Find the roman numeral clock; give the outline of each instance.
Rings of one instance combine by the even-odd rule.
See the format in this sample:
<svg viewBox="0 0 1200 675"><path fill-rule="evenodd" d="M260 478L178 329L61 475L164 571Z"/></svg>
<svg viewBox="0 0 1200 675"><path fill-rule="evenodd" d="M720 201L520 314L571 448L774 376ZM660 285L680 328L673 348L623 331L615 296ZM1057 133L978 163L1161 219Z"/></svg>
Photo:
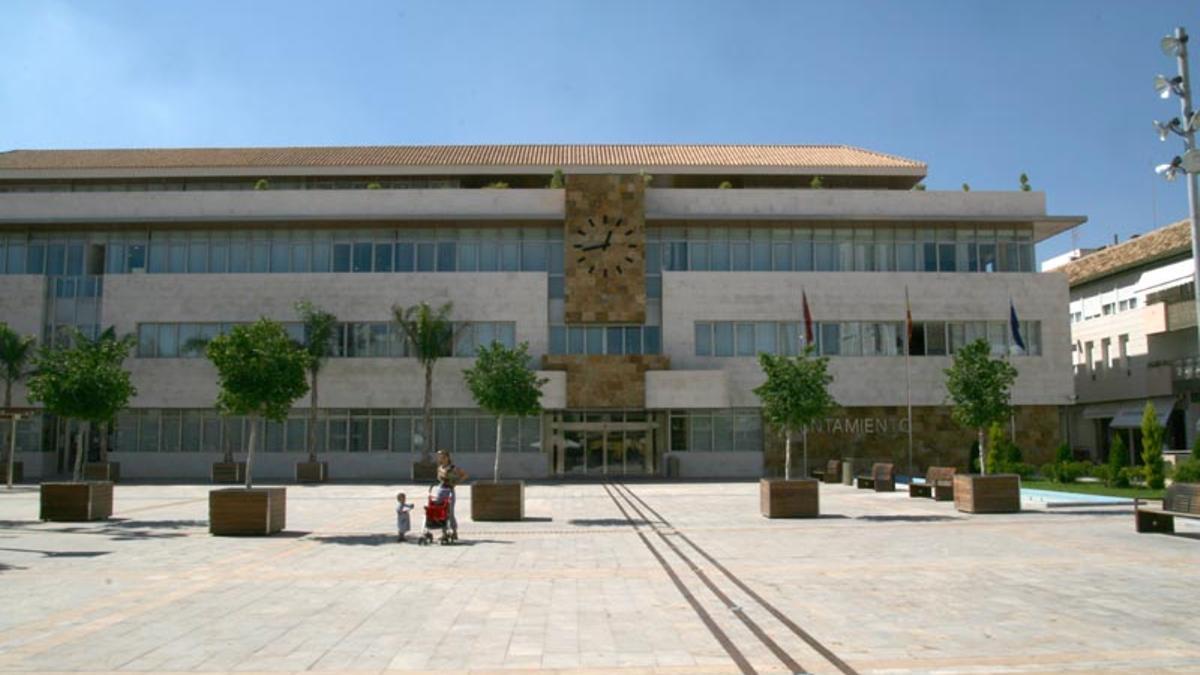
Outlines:
<svg viewBox="0 0 1200 675"><path fill-rule="evenodd" d="M644 182L640 176L568 175L566 186L566 210L564 246L565 317L566 323L643 323L645 319L645 253Z"/></svg>

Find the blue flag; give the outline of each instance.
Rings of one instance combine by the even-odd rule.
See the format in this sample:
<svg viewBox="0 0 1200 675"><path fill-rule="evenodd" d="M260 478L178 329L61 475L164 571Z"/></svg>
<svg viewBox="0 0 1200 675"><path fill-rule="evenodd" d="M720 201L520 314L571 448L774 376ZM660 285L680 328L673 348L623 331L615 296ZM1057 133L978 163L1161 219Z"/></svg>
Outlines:
<svg viewBox="0 0 1200 675"><path fill-rule="evenodd" d="M1020 323L1012 301L1010 298L1010 326L1012 337L1014 342L1023 352L1027 351L1025 343L1020 332Z"/></svg>

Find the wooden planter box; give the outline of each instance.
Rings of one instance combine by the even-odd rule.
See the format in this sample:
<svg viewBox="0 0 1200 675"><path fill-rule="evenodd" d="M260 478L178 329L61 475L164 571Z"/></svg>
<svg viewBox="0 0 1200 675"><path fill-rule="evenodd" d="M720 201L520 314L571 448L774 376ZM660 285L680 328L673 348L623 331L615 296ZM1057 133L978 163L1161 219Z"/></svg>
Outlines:
<svg viewBox="0 0 1200 675"><path fill-rule="evenodd" d="M790 480L765 478L760 480L760 508L763 516L769 518L814 518L819 516L819 481L812 479L796 479Z"/></svg>
<svg viewBox="0 0 1200 675"><path fill-rule="evenodd" d="M328 481L328 462L300 462L296 464L296 481L300 483L318 483Z"/></svg>
<svg viewBox="0 0 1200 675"><path fill-rule="evenodd" d="M425 462L417 461L412 464L412 478L414 482L421 483L430 483L437 480L437 463L433 461Z"/></svg>
<svg viewBox="0 0 1200 675"><path fill-rule="evenodd" d="M522 481L481 482L471 483L471 519L478 521L521 521L524 516L524 485Z"/></svg>
<svg viewBox="0 0 1200 675"><path fill-rule="evenodd" d="M217 484L242 483L245 481L245 470L246 466L245 462L234 462L230 463L222 462L217 462L212 464L211 473L212 482Z"/></svg>
<svg viewBox="0 0 1200 675"><path fill-rule="evenodd" d="M113 501L113 482L93 481L91 482L60 482L42 483L40 493L40 519L45 521L72 522L103 520L111 516Z"/></svg>
<svg viewBox="0 0 1200 675"><path fill-rule="evenodd" d="M120 474L120 466L119 462L109 462L105 463L89 463L84 466L84 479L91 481L105 481L118 482Z"/></svg>
<svg viewBox="0 0 1200 675"><path fill-rule="evenodd" d="M953 498L957 510L970 513L1014 513L1020 511L1020 477L1015 474L980 475L976 474L955 474L953 486Z"/></svg>
<svg viewBox="0 0 1200 675"><path fill-rule="evenodd" d="M286 523L286 488L280 487L265 488L224 488L210 491L209 506L210 533L219 536L260 536L269 535L283 530Z"/></svg>

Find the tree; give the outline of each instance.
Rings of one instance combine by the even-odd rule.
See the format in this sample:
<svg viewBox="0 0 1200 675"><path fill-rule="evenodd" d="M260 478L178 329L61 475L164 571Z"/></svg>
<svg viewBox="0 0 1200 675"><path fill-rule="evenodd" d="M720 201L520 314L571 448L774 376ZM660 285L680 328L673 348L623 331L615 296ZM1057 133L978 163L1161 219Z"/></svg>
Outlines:
<svg viewBox="0 0 1200 675"><path fill-rule="evenodd" d="M12 413L12 386L28 375L27 366L34 355L35 339L31 336L22 336L15 332L5 322L0 322L0 377L3 377L5 384L3 404L5 412ZM6 483L8 488L12 488L13 468L15 457L15 433L9 434L7 456L5 461L6 469ZM15 432L16 419L10 418Z"/></svg>
<svg viewBox="0 0 1200 675"><path fill-rule="evenodd" d="M111 344L119 340L113 327L109 327L93 340L82 334L76 337L80 344L87 345L97 349L105 348L105 343ZM99 460L102 464L108 461L108 432L115 421L115 417L100 421L100 437ZM133 336L127 336L127 339L135 342Z"/></svg>
<svg viewBox="0 0 1200 675"><path fill-rule="evenodd" d="M223 415L247 415L251 424L247 447L245 485L252 488L252 465L258 418L279 422L285 421L292 403L309 391L306 376L310 358L307 352L292 341L281 323L263 318L252 324L236 326L227 334L216 337L208 343L205 353L217 369L219 390L216 405Z"/></svg>
<svg viewBox="0 0 1200 675"><path fill-rule="evenodd" d="M332 355L334 337L337 321L336 316L315 306L308 299L295 304L303 324L305 340L304 348L310 358L308 366L311 390L307 440L308 462L316 462L318 399L318 376L326 358Z"/></svg>
<svg viewBox="0 0 1200 675"><path fill-rule="evenodd" d="M965 182L963 182L961 188L963 192L969 192L971 189L969 184Z"/></svg>
<svg viewBox="0 0 1200 675"><path fill-rule="evenodd" d="M422 462L429 462L429 448L433 441L432 397L433 367L438 359L450 355L453 347L453 326L449 319L453 304L447 303L435 309L426 302L406 308L394 305L392 309L394 320L402 330L414 355L424 369L425 387L423 408L424 424L424 440L422 444Z"/></svg>
<svg viewBox="0 0 1200 675"><path fill-rule="evenodd" d="M718 189L732 189L733 185L730 181L726 180L722 180L718 185Z"/></svg>
<svg viewBox="0 0 1200 675"><path fill-rule="evenodd" d="M910 189L913 191L926 191L927 187L923 182L919 182Z"/></svg>
<svg viewBox="0 0 1200 675"><path fill-rule="evenodd" d="M136 342L131 335L119 339L106 330L107 338L91 340L75 329L69 344L62 346L44 346L35 359L35 371L29 382L29 399L42 404L48 412L65 419L77 419L83 423L73 474L75 480L81 480L84 454L83 440L93 424L109 423L136 393L130 374L122 365Z"/></svg>
<svg viewBox="0 0 1200 675"><path fill-rule="evenodd" d="M1165 429L1158 421L1156 412L1152 403L1148 401L1145 406L1141 425L1143 450L1141 454L1144 464L1144 474L1147 486L1151 489L1163 489L1165 482L1165 468L1162 450L1164 445Z"/></svg>
<svg viewBox="0 0 1200 675"><path fill-rule="evenodd" d="M987 473L993 474L1011 472L1017 462L1014 456L1015 445L1010 442L1005 433L1003 425L994 421L988 428L988 446L990 450L987 456Z"/></svg>
<svg viewBox="0 0 1200 675"><path fill-rule="evenodd" d="M1110 487L1129 487L1129 479L1124 470L1128 463L1126 445L1119 431L1115 431L1111 444L1107 463L1109 476L1107 482Z"/></svg>
<svg viewBox="0 0 1200 675"><path fill-rule="evenodd" d="M824 189L824 184L823 180L821 176L814 176L810 182L809 189Z"/></svg>
<svg viewBox="0 0 1200 675"><path fill-rule="evenodd" d="M565 176L561 168L556 168L553 173L548 187L551 189L563 189L565 186Z"/></svg>
<svg viewBox="0 0 1200 675"><path fill-rule="evenodd" d="M800 355L793 357L760 353L759 362L767 380L753 391L762 402L764 419L783 431L785 439L785 480L791 480L791 436L796 429L805 429L815 421L827 415L837 403L827 390L833 378L828 372L828 357L814 357L811 345Z"/></svg>
<svg viewBox="0 0 1200 675"><path fill-rule="evenodd" d="M976 429L982 458L981 467L986 474L988 450L984 446L984 429L996 422L1003 422L1011 413L1011 388L1017 374L1016 368L1006 361L990 358L990 346L986 340L978 339L961 348L955 353L952 367L944 371L947 377L946 386L953 406L952 417L961 426Z"/></svg>
<svg viewBox="0 0 1200 675"><path fill-rule="evenodd" d="M270 184L269 180L265 178L261 178L256 181L253 189L257 191L268 190L270 189Z"/></svg>
<svg viewBox="0 0 1200 675"><path fill-rule="evenodd" d="M1032 190L1028 177L1026 173L1022 172L1019 177L1020 190L1024 192L1028 192Z"/></svg>
<svg viewBox="0 0 1200 675"><path fill-rule="evenodd" d="M536 372L529 367L528 343L522 343L516 348L509 348L498 342L494 342L489 346L482 346L477 351L475 364L464 372L464 377L475 401L482 409L496 416L496 442L494 468L494 481L500 481L500 467L502 418L506 416L523 417L538 414L541 410L540 402L541 388L548 380L537 376Z"/></svg>

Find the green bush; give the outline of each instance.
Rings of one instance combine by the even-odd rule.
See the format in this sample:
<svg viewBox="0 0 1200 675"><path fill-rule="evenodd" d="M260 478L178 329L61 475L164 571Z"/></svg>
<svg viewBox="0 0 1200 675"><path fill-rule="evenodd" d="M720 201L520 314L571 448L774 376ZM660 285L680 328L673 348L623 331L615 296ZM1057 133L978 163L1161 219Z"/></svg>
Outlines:
<svg viewBox="0 0 1200 675"><path fill-rule="evenodd" d="M1127 459L1128 451L1120 433L1115 433L1110 448L1108 460L1106 465L1107 473L1106 485L1113 487L1129 487L1128 477L1124 471L1128 463Z"/></svg>
<svg viewBox="0 0 1200 675"><path fill-rule="evenodd" d="M483 189L507 189L510 187L508 183L504 181L497 181L486 184Z"/></svg>
<svg viewBox="0 0 1200 675"><path fill-rule="evenodd" d="M1162 451L1165 437L1165 428L1158 423L1157 415L1153 403L1147 402L1144 409L1142 422L1143 444L1143 450L1141 454L1144 464L1143 468L1146 485L1152 489L1163 489L1165 482L1165 464Z"/></svg>
<svg viewBox="0 0 1200 675"><path fill-rule="evenodd" d="M1057 482L1058 470L1058 464L1054 463L1046 463L1041 466L1038 473L1043 479Z"/></svg>
<svg viewBox="0 0 1200 675"><path fill-rule="evenodd" d="M1091 475L1101 481L1108 486L1112 486L1112 468L1106 464L1097 464L1092 469Z"/></svg>
<svg viewBox="0 0 1200 675"><path fill-rule="evenodd" d="M1019 475L1024 480L1032 479L1036 473L1035 467L1029 464L1022 462L1017 462L1010 465L1006 470L1007 473L1014 473Z"/></svg>
<svg viewBox="0 0 1200 675"><path fill-rule="evenodd" d="M1059 465L1058 475L1056 480L1060 483L1067 484L1075 482L1078 478L1090 476L1093 466L1090 462L1084 462L1066 462Z"/></svg>
<svg viewBox="0 0 1200 675"><path fill-rule="evenodd" d="M1175 468L1173 475L1173 479L1175 483L1200 483L1200 458L1194 456L1178 464Z"/></svg>
<svg viewBox="0 0 1200 675"><path fill-rule="evenodd" d="M733 187L732 183L727 180L719 182L718 189L732 189Z"/></svg>
<svg viewBox="0 0 1200 675"><path fill-rule="evenodd" d="M1020 473L1017 468L1022 465L1023 456L1020 448L1010 441L1002 425L995 423L989 428L988 437L988 452L986 460L988 474L1009 473Z"/></svg>
<svg viewBox="0 0 1200 675"><path fill-rule="evenodd" d="M1129 486L1134 483L1141 483L1144 479L1144 474L1141 467L1125 467L1121 469L1120 474L1123 486Z"/></svg>
<svg viewBox="0 0 1200 675"><path fill-rule="evenodd" d="M1073 458L1070 448L1067 443L1061 443L1056 449L1055 463L1064 463L1071 462Z"/></svg>

